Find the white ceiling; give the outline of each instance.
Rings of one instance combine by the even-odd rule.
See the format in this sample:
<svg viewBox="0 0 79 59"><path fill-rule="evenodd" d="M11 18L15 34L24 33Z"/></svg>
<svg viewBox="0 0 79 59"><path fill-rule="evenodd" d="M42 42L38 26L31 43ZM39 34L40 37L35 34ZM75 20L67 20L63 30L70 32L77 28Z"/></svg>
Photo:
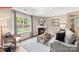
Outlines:
<svg viewBox="0 0 79 59"><path fill-rule="evenodd" d="M26 13L33 15L40 16L54 16L66 14L66 13L74 11L79 11L79 7L15 7L17 8L13 8L13 9Z"/></svg>

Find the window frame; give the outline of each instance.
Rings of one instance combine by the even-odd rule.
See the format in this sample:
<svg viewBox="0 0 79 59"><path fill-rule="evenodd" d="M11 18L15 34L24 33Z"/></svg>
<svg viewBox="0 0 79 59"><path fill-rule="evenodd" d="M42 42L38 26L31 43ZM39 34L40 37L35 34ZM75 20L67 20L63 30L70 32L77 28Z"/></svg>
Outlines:
<svg viewBox="0 0 79 59"><path fill-rule="evenodd" d="M17 11L15 11L14 14L14 19L15 19L14 23L15 25L14 26L15 30L14 28L15 34L22 34L27 33L31 33L32 29L31 28L32 23L31 25L31 16L21 12ZM17 19L15 18L19 15L20 17L22 15L23 18L29 18L30 22L29 27L30 25L30 31L28 32L22 32L18 33L17 28ZM27 28L26 26L25 28ZM17 14L18 14L18 15L17 16ZM23 19L23 21L24 21L24 20ZM23 25L24 25L24 24L23 23Z"/></svg>

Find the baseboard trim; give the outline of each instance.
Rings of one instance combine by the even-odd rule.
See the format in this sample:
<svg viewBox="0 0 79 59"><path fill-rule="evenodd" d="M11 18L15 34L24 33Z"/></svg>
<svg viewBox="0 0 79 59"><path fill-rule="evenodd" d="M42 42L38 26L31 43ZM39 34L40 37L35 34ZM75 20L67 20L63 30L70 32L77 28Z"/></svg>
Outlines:
<svg viewBox="0 0 79 59"><path fill-rule="evenodd" d="M21 41L23 41L31 38L34 37L38 36L39 35L35 35L30 37L20 40Z"/></svg>

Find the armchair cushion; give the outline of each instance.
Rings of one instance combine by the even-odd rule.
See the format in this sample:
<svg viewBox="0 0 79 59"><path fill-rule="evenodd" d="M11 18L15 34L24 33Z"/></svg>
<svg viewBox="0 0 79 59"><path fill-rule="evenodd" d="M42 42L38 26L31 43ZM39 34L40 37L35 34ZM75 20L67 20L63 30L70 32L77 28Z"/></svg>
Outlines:
<svg viewBox="0 0 79 59"><path fill-rule="evenodd" d="M3 33L2 37L4 44L11 43L15 44L16 47L16 40L14 36L10 34L12 33L9 32L4 34Z"/></svg>
<svg viewBox="0 0 79 59"><path fill-rule="evenodd" d="M11 33L10 32L6 32L8 33L3 34L3 37L9 38L7 37L12 37Z"/></svg>

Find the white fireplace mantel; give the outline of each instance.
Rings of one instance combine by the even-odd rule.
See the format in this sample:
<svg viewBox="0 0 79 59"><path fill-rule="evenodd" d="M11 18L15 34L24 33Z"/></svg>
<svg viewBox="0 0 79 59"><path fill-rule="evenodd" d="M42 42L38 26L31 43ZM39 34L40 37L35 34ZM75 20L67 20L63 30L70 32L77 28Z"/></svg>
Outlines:
<svg viewBox="0 0 79 59"><path fill-rule="evenodd" d="M37 28L48 28L45 26L37 26Z"/></svg>

